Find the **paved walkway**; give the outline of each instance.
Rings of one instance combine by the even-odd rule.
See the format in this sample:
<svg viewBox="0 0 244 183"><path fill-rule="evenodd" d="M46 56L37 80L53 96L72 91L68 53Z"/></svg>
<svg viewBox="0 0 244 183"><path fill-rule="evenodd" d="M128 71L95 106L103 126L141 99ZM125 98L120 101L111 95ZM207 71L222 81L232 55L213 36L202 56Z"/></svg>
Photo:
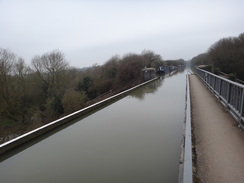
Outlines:
<svg viewBox="0 0 244 183"><path fill-rule="evenodd" d="M237 126L235 121L222 105L217 100L200 80L196 75L190 75L190 85L192 112L192 121L194 141L196 153L196 170L194 181L199 183L244 183L244 132Z"/></svg>

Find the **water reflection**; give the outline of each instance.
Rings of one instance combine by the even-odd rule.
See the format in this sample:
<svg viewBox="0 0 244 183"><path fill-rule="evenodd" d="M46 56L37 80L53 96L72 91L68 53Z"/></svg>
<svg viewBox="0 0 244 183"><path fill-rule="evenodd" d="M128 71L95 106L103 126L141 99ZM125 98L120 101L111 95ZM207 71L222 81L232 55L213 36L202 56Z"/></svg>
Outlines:
<svg viewBox="0 0 244 183"><path fill-rule="evenodd" d="M144 100L146 95L149 94L153 94L157 92L159 88L163 85L164 79L169 78L178 74L184 73L185 71L185 69L181 69L179 70L175 70L169 73L163 75L159 77L159 79L154 82L151 83L147 85L142 89L144 90L138 89L140 90L135 90L135 91L129 94L129 96L130 96L137 99L142 100Z"/></svg>
<svg viewBox="0 0 244 183"><path fill-rule="evenodd" d="M171 78L169 77L176 76L178 74L184 73L185 72L185 68L184 68L177 70L173 70L173 71L161 76L160 79Z"/></svg>
<svg viewBox="0 0 244 183"><path fill-rule="evenodd" d="M158 88L162 86L163 84L163 79L159 79L155 81L146 85L143 89L136 90L128 95L134 98L136 98L140 100L144 100L144 99L146 95L151 93L152 94L157 92Z"/></svg>

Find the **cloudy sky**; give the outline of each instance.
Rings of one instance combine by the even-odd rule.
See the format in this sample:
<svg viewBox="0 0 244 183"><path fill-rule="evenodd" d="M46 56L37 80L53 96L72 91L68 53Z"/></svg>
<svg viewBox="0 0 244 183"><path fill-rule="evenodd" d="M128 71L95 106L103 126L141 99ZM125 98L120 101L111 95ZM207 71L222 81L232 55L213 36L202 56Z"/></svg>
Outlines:
<svg viewBox="0 0 244 183"><path fill-rule="evenodd" d="M206 51L215 42L224 37L237 36L244 31L244 0L0 0L0 48L8 49L25 59L26 63L30 63L33 56L38 55L58 49L64 53L71 66L80 67L90 66L96 63L102 64L114 55L118 55L122 56L126 53L141 53L144 49L151 50L160 55L165 59L177 59L181 58L188 60L197 55Z"/></svg>

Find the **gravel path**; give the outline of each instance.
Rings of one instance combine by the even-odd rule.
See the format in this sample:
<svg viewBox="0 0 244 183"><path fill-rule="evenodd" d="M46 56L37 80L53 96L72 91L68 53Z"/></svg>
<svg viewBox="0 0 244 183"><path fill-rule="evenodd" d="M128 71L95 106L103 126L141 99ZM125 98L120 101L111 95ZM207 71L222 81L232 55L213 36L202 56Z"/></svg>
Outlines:
<svg viewBox="0 0 244 183"><path fill-rule="evenodd" d="M196 160L196 169L195 182L208 183L244 183L244 133L237 125L233 118L204 85L195 75L190 75L190 85L192 113L193 136L195 140Z"/></svg>

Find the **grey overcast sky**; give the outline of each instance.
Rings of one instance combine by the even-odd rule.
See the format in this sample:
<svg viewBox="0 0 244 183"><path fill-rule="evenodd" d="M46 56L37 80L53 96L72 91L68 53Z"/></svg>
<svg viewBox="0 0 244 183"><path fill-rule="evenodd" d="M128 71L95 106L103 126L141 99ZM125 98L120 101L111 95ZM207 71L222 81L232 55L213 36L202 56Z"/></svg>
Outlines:
<svg viewBox="0 0 244 183"><path fill-rule="evenodd" d="M55 50L59 50L63 52L70 65L77 67L83 67L90 66L96 63L102 64L114 55L118 55L122 56L127 53L141 53L144 49L151 50L160 55L165 59L177 59L181 58L188 60L201 53L206 52L211 45L223 37L228 37L237 36L244 31L244 0L85 0L0 0L0 48L9 49L24 59L29 65L33 56L38 55Z"/></svg>

